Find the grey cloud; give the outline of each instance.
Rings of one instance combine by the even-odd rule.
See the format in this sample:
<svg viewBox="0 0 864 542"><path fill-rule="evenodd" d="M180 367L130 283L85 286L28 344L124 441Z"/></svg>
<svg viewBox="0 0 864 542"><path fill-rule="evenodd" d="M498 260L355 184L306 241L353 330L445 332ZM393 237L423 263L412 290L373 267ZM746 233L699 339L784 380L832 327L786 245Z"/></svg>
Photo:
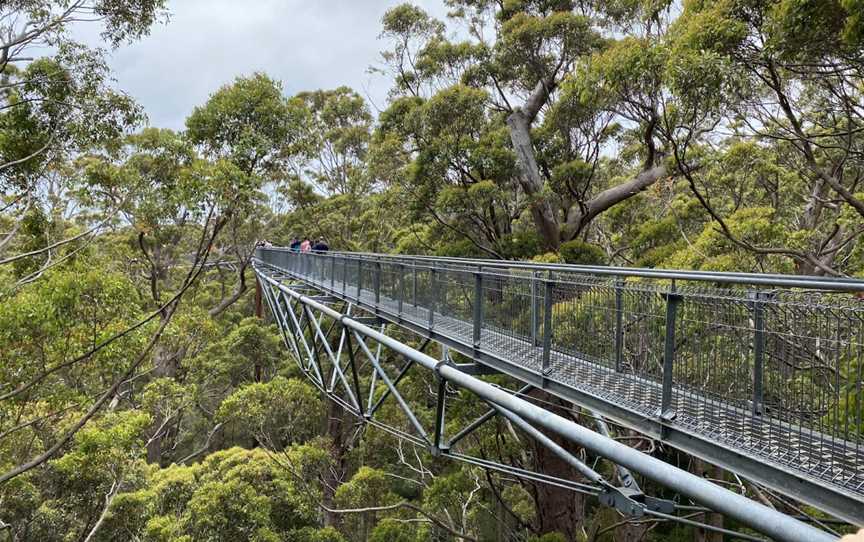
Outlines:
<svg viewBox="0 0 864 542"><path fill-rule="evenodd" d="M283 82L286 94L290 95L300 91L348 85L365 95L378 107L384 107L389 83L385 77L367 74L368 67L376 63L384 43L378 40L381 17L388 8L398 4L398 0L176 0L170 3L171 19L167 24L156 26L148 37L110 53L110 63L119 87L137 99L148 113L151 125L180 129L192 108L204 102L210 94L239 75L262 71ZM442 0L424 0L417 3L436 17L443 18L446 12ZM83 39L95 43L98 29L89 28L81 30Z"/></svg>

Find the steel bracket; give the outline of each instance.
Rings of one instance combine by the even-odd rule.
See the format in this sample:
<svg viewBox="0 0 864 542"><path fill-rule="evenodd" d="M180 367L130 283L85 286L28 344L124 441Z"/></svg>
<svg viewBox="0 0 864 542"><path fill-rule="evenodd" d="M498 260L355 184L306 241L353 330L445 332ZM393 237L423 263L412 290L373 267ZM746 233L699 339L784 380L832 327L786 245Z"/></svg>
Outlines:
<svg viewBox="0 0 864 542"><path fill-rule="evenodd" d="M385 322L383 319L377 316L370 316L366 317L354 316L352 319L364 325L371 327L377 326Z"/></svg>
<svg viewBox="0 0 864 542"><path fill-rule="evenodd" d="M608 487L605 491L599 494L598 498L601 504L614 508L626 517L631 518L639 518L644 516L647 507L644 501L644 494L638 491L619 487Z"/></svg>
<svg viewBox="0 0 864 542"><path fill-rule="evenodd" d="M499 370L493 368L479 363L463 363L459 364L453 364L452 366L464 373L472 375L484 375L501 374Z"/></svg>
<svg viewBox="0 0 864 542"><path fill-rule="evenodd" d="M598 496L601 503L614 508L627 517L636 518L644 516L646 510L668 514L674 513L675 509L675 503L670 500L647 496L638 489L634 489L622 487L610 487Z"/></svg>

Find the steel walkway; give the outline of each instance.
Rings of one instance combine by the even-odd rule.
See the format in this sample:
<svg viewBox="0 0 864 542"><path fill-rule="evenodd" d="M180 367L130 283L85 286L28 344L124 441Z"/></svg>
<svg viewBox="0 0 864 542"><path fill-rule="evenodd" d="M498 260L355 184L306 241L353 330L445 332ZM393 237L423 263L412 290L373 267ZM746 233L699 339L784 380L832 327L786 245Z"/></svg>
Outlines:
<svg viewBox="0 0 864 542"><path fill-rule="evenodd" d="M862 375L864 360L864 302L853 294L864 291L864 281L769 275L728 274L521 264L492 261L349 254L297 255L283 249L258 249L259 269L273 277L290 276L389 322L446 345L486 366L597 412L621 424L859 525L864 524L864 437Z"/></svg>

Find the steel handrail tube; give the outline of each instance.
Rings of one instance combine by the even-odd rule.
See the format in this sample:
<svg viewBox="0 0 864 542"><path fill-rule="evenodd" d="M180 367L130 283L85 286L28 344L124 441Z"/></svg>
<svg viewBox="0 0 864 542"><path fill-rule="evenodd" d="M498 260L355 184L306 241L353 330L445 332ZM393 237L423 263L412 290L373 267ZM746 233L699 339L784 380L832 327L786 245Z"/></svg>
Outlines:
<svg viewBox="0 0 864 542"><path fill-rule="evenodd" d="M864 280L852 278L811 276L805 275L750 273L738 272L674 270L612 266L599 266L482 259L352 252L338 252L334 251L315 255L327 257L339 257L361 261L383 260L421 262L429 262L428 268L432 263L477 266L500 269L533 270L625 278L627 277L690 281L734 285L748 285L771 286L844 292L864 292ZM285 252L289 250L282 247L268 247L262 250Z"/></svg>
<svg viewBox="0 0 864 542"><path fill-rule="evenodd" d="M668 488L686 495L717 512L724 514L759 532L778 540L793 542L823 542L836 541L837 537L750 499L714 484L700 477L657 459L586 428L480 380L373 329L327 306L296 292L265 275L260 275L268 282L303 304L339 321L347 327L411 360L424 368L435 372L448 381L475 394L482 399L495 404L536 425L556 433L610 461L639 473Z"/></svg>

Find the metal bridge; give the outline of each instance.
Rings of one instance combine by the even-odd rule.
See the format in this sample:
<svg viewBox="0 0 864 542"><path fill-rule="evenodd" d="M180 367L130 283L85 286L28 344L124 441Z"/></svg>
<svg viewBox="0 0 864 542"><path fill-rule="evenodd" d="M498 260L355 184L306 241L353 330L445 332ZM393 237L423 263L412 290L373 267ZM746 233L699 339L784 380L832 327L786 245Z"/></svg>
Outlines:
<svg viewBox="0 0 864 542"><path fill-rule="evenodd" d="M626 514L673 517L677 504L643 495L628 468L771 537L783 540L832 540L833 536L608 438L604 417L858 526L864 522L864 281L783 275L672 271L352 253L296 254L281 248L259 248L253 263L265 297L288 346L306 374L326 395L369 423L379 424L374 413L391 396L407 415L411 431L381 427L438 454L589 493ZM585 477L586 483L558 479L459 454L457 443L497 413L554 451ZM425 428L397 389L412 365L434 370L439 382L435 428ZM448 384L471 392L491 405L489 412L451 437L444 434ZM589 410L597 419L596 433L521 398L534 387ZM618 485L613 484L559 446L538 428L563 436L617 465ZM444 346L444 359L434 359L394 338L399 328ZM382 347L394 351L407 361L398 375L388 375L379 362ZM479 376L497 372L509 375L525 386L517 391L491 386ZM357 374L362 367L371 371L372 387L364 394ZM456 365L446 354L451 349L472 361ZM385 384L384 394L375 394L376 378Z"/></svg>

